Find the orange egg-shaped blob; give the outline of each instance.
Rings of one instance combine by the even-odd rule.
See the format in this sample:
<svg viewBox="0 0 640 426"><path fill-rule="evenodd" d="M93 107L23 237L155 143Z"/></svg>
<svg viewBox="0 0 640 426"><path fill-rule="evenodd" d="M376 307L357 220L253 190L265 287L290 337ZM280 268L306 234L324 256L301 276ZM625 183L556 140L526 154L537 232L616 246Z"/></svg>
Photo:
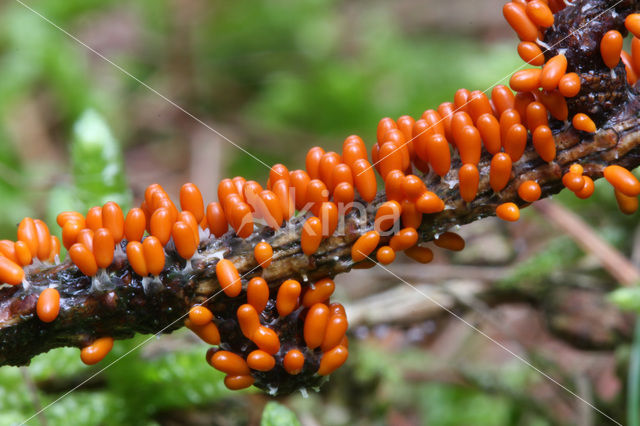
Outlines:
<svg viewBox="0 0 640 426"><path fill-rule="evenodd" d="M272 370L275 366L276 361L274 357L266 352L261 350L253 350L247 357L247 363L250 368L255 370L262 371L268 371Z"/></svg>
<svg viewBox="0 0 640 426"><path fill-rule="evenodd" d="M3 256L0 256L0 283L3 283L11 285L16 285L21 284L25 277L24 271L21 266L9 259Z"/></svg>
<svg viewBox="0 0 640 426"><path fill-rule="evenodd" d="M622 49L621 54L621 59L625 67L626 78L629 85L635 85L638 79L638 76L635 70L632 56L628 53Z"/></svg>
<svg viewBox="0 0 640 426"><path fill-rule="evenodd" d="M159 275L164 268L165 262L165 255L163 247L159 240L155 237L151 236L147 238L142 242L145 261L148 270L151 275Z"/></svg>
<svg viewBox="0 0 640 426"><path fill-rule="evenodd" d="M519 112L515 109L508 109L503 112L499 119L501 139L503 146L508 132L511 127L516 124L521 124L521 116Z"/></svg>
<svg viewBox="0 0 640 426"><path fill-rule="evenodd" d="M94 232L90 229L86 228L82 230L81 230L78 235L77 242L82 244L86 247L91 251L93 252L93 244Z"/></svg>
<svg viewBox="0 0 640 426"><path fill-rule="evenodd" d="M539 69L525 69L515 72L511 77L509 83L512 90L520 92L531 92L536 90L541 86L541 81L542 71Z"/></svg>
<svg viewBox="0 0 640 426"><path fill-rule="evenodd" d="M316 217L310 217L305 222L301 234L301 248L305 255L310 256L316 252L322 240L322 223L320 219Z"/></svg>
<svg viewBox="0 0 640 426"><path fill-rule="evenodd" d="M218 370L230 375L249 375L250 371L246 361L241 356L229 351L220 350L214 353L209 360L210 365L211 365Z"/></svg>
<svg viewBox="0 0 640 426"><path fill-rule="evenodd" d="M498 205L496 209L496 215L501 219L507 221L514 222L518 220L520 216L520 211L516 204L509 202Z"/></svg>
<svg viewBox="0 0 640 426"><path fill-rule="evenodd" d="M102 207L96 206L89 209L86 218L86 226L93 231L103 227L102 212Z"/></svg>
<svg viewBox="0 0 640 426"><path fill-rule="evenodd" d="M225 377L224 382L225 386L230 390L239 390L247 388L251 386L255 381L253 377L249 375L243 375L233 376L229 375Z"/></svg>
<svg viewBox="0 0 640 426"><path fill-rule="evenodd" d="M554 18L553 13L549 7L544 1L537 0L527 2L526 9L527 15L535 25L546 28L552 26L554 22Z"/></svg>
<svg viewBox="0 0 640 426"><path fill-rule="evenodd" d="M402 190L405 196L409 201L414 202L427 190L426 186L422 180L418 176L412 175L408 175L403 177L402 184Z"/></svg>
<svg viewBox="0 0 640 426"><path fill-rule="evenodd" d="M424 111L421 117L426 123L426 128L428 133L435 133L444 134L445 130L442 122L442 118L438 112L432 109Z"/></svg>
<svg viewBox="0 0 640 426"><path fill-rule="evenodd" d="M422 213L417 210L416 204L412 203L405 199L401 204L402 208L401 220L403 227L408 227L419 228L422 221Z"/></svg>
<svg viewBox="0 0 640 426"><path fill-rule="evenodd" d="M289 184L290 177L290 173L287 167L282 164L276 164L271 167L270 171L269 178L272 184L280 180L285 180Z"/></svg>
<svg viewBox="0 0 640 426"><path fill-rule="evenodd" d="M342 211L346 214L350 211L350 207L347 206L352 203L354 199L355 195L355 191L353 185L346 182L341 182L343 183L338 184L334 190L333 199L337 205L340 211Z"/></svg>
<svg viewBox="0 0 640 426"><path fill-rule="evenodd" d="M273 250L270 244L266 242L259 242L254 248L254 256L259 265L263 268L267 268L270 264L272 259L273 254Z"/></svg>
<svg viewBox="0 0 640 426"><path fill-rule="evenodd" d="M400 251L405 250L417 244L418 240L418 234L416 228L410 227L406 227L394 235L391 239L389 245L394 251Z"/></svg>
<svg viewBox="0 0 640 426"><path fill-rule="evenodd" d="M193 238L197 247L200 241L200 236L199 225L195 218L191 212L186 210L179 213L177 217L176 222L180 221L186 224L192 232Z"/></svg>
<svg viewBox="0 0 640 426"><path fill-rule="evenodd" d="M285 180L279 180L272 185L272 190L276 197L280 205L284 220L288 220L294 215L295 211L295 202L291 195L290 188L288 184ZM351 179L351 172L349 168L349 176Z"/></svg>
<svg viewBox="0 0 640 426"><path fill-rule="evenodd" d="M256 331L260 324L258 313L252 305L248 304L243 304L237 309L237 313L238 323L244 336L251 339Z"/></svg>
<svg viewBox="0 0 640 426"><path fill-rule="evenodd" d="M528 133L526 127L520 124L514 124L507 132L504 141L503 140L505 153L509 155L514 162L519 160L522 156L525 150L527 141Z"/></svg>
<svg viewBox="0 0 640 426"><path fill-rule="evenodd" d="M31 264L33 260L31 253L27 244L23 241L17 241L14 246L15 250L16 258L18 265L22 266L26 266Z"/></svg>
<svg viewBox="0 0 640 426"><path fill-rule="evenodd" d="M127 244L126 251L127 256L129 263L134 271L134 272L143 277L146 277L149 273L144 255L144 251L142 243L136 241L132 241Z"/></svg>
<svg viewBox="0 0 640 426"><path fill-rule="evenodd" d="M185 320L185 325L193 332L202 340L206 343L212 345L220 345L220 333L218 328L214 322L209 322L205 324L200 326L195 324L189 319Z"/></svg>
<svg viewBox="0 0 640 426"><path fill-rule="evenodd" d="M479 182L479 172L477 168L474 164L463 164L459 170L459 187L461 198L467 202L471 202L476 196L478 188Z"/></svg>
<svg viewBox="0 0 640 426"><path fill-rule="evenodd" d="M36 227L34 220L29 217L25 217L20 223L18 227L17 236L19 241L26 243L31 253L31 257L37 257L38 253L38 239Z"/></svg>
<svg viewBox="0 0 640 426"><path fill-rule="evenodd" d="M542 102L552 116L558 120L563 121L567 120L568 116L568 108L565 97L561 95L557 90L552 92L540 92L539 94L540 102Z"/></svg>
<svg viewBox="0 0 640 426"><path fill-rule="evenodd" d="M377 185L374 171L371 165L367 160L362 159L356 161L352 167L355 187L365 202L370 202L375 198L377 187Z"/></svg>
<svg viewBox="0 0 640 426"><path fill-rule="evenodd" d="M324 303L317 303L310 307L305 318L303 333L306 345L311 349L315 349L321 345L323 341L326 328L329 318L329 309Z"/></svg>
<svg viewBox="0 0 640 426"><path fill-rule="evenodd" d="M625 19L625 26L629 32L630 31L635 37L640 37L640 14L636 13L633 13L628 15Z"/></svg>
<svg viewBox="0 0 640 426"><path fill-rule="evenodd" d="M458 148L461 160L464 164L478 164L480 158L482 145L481 146L482 141L478 129L473 126L467 125L462 128L460 132L460 139L455 141Z"/></svg>
<svg viewBox="0 0 640 426"><path fill-rule="evenodd" d="M343 163L347 165L351 168L355 162L360 159L368 160L366 148L363 143L350 143L344 146L343 145L342 159Z"/></svg>
<svg viewBox="0 0 640 426"><path fill-rule="evenodd" d="M310 307L317 303L322 303L328 301L329 297L333 294L335 288L335 284L333 280L329 278L324 278L314 283L313 288L309 288L304 294L302 300L302 305L306 307Z"/></svg>
<svg viewBox="0 0 640 426"><path fill-rule="evenodd" d="M336 166L342 162L341 156L335 152L327 152L322 156L319 167L320 180L322 180L328 188L333 188L333 170Z"/></svg>
<svg viewBox="0 0 640 426"><path fill-rule="evenodd" d="M396 120L396 124L398 129L404 134L405 140L409 141L412 137L413 127L415 123L415 119L408 115L403 115Z"/></svg>
<svg viewBox="0 0 640 426"><path fill-rule="evenodd" d="M221 259L216 265L216 275L222 289L228 297L235 297L239 295L242 289L242 285L240 276L234 264L227 259Z"/></svg>
<svg viewBox="0 0 640 426"><path fill-rule="evenodd" d="M91 250L84 245L80 243L76 243L69 248L69 253L70 257L73 262L80 270L84 275L88 276L92 276L96 275L98 267L94 255Z"/></svg>
<svg viewBox="0 0 640 426"><path fill-rule="evenodd" d="M403 184L405 176L403 172L399 170L393 170L386 176L385 181L385 189L386 199L401 202L404 198L404 193Z"/></svg>
<svg viewBox="0 0 640 426"><path fill-rule="evenodd" d="M532 202L536 201L540 198L541 194L541 189L538 183L532 180L528 180L521 183L518 188L518 194L521 199L527 202Z"/></svg>
<svg viewBox="0 0 640 426"><path fill-rule="evenodd" d="M568 172L563 175L562 180L565 187L574 192L580 191L584 185L584 179L582 175L578 173L572 172Z"/></svg>
<svg viewBox="0 0 640 426"><path fill-rule="evenodd" d="M548 114L546 108L542 103L538 102L532 102L527 105L526 110L526 121L528 129L533 132L536 128L543 125L548 127Z"/></svg>
<svg viewBox="0 0 640 426"><path fill-rule="evenodd" d="M470 92L469 105L469 114L473 122L476 123L478 118L483 114L492 113L491 105L488 98L484 92L477 90ZM444 130L438 133L444 134Z"/></svg>
<svg viewBox="0 0 640 426"><path fill-rule="evenodd" d="M205 214L203 198L200 190L194 183L185 183L180 190L180 204L182 210L191 212L194 216L197 222L201 222Z"/></svg>
<svg viewBox="0 0 640 426"><path fill-rule="evenodd" d="M191 323L197 326L203 326L209 323L213 320L213 313L206 307L199 305L191 307L189 314L189 319Z"/></svg>
<svg viewBox="0 0 640 426"><path fill-rule="evenodd" d="M545 161L549 162L554 160L556 155L556 150L555 141L552 134L551 129L547 126L538 126L534 131L532 137L533 146L540 157Z"/></svg>
<svg viewBox="0 0 640 426"><path fill-rule="evenodd" d="M224 203L226 198L231 194L238 194L237 188L235 184L231 179L225 178L219 182L217 190L218 200L220 203Z"/></svg>
<svg viewBox="0 0 640 426"><path fill-rule="evenodd" d="M618 206L621 212L627 215L630 215L634 213L638 210L638 196L628 196L618 190L614 190L615 195Z"/></svg>
<svg viewBox="0 0 640 426"><path fill-rule="evenodd" d="M91 344L83 348L82 348L80 356L83 363L87 365L93 365L101 361L110 351L112 349L114 340L110 337L102 337L97 339Z"/></svg>
<svg viewBox="0 0 640 426"><path fill-rule="evenodd" d="M55 320L59 314L60 306L60 294L55 288L46 288L39 295L36 307L36 312L39 318L42 322L49 323Z"/></svg>
<svg viewBox="0 0 640 426"><path fill-rule="evenodd" d="M300 373L303 369L305 360L304 355L300 351L296 349L292 349L287 352L283 360L283 366L285 370L288 374L292 375L296 375Z"/></svg>
<svg viewBox="0 0 640 426"><path fill-rule="evenodd" d="M612 69L616 67L620 60L620 56L623 45L623 38L619 31L611 30L604 34L601 40L600 47L601 56L606 66Z"/></svg>
<svg viewBox="0 0 640 426"><path fill-rule="evenodd" d="M452 135L451 126L452 119L455 109L454 104L450 102L445 102L440 104L437 110L443 121L442 122L445 132L445 137L448 139L452 139Z"/></svg>
<svg viewBox="0 0 640 426"><path fill-rule="evenodd" d="M207 205L206 212L206 217L208 226L211 232L215 237L219 238L227 232L228 228L228 223L223 210L222 206L217 202L212 202Z"/></svg>
<svg viewBox="0 0 640 426"><path fill-rule="evenodd" d="M171 216L168 208L162 208L155 210L150 219L150 234L158 239L164 247L168 242L171 237L173 223L171 220Z"/></svg>
<svg viewBox="0 0 640 426"><path fill-rule="evenodd" d="M590 177L586 176L583 176L584 182L584 184L581 190L575 192L575 194L578 198L585 199L589 198L593 193L595 190L595 186L593 181Z"/></svg>
<svg viewBox="0 0 640 426"><path fill-rule="evenodd" d="M496 109L497 115L499 118L505 110L514 108L515 97L511 90L507 86L503 85L496 85L492 90L491 99Z"/></svg>
<svg viewBox="0 0 640 426"><path fill-rule="evenodd" d="M73 221L80 222L84 228L86 224L84 216L80 213L75 211L67 211L57 214L56 221L60 228L63 228L65 224L69 221Z"/></svg>
<svg viewBox="0 0 640 426"><path fill-rule="evenodd" d="M124 235L124 225L125 219L122 210L118 204L114 202L107 202L102 208L102 215L103 227L109 230L115 242L117 243L121 241Z"/></svg>
<svg viewBox="0 0 640 426"><path fill-rule="evenodd" d="M145 214L143 210L139 208L132 208L127 214L124 223L124 234L125 238L129 241L141 241L146 227L146 219Z"/></svg>
<svg viewBox="0 0 640 426"><path fill-rule="evenodd" d="M636 177L628 170L623 167L616 165L612 165L604 168L604 177L614 188L626 196L633 197L640 195L640 183Z"/></svg>
<svg viewBox="0 0 640 426"><path fill-rule="evenodd" d="M93 252L95 257L96 263L99 268L107 268L113 262L115 246L115 241L109 230L105 228L101 228L95 231L93 239Z"/></svg>
<svg viewBox="0 0 640 426"><path fill-rule="evenodd" d="M395 201L387 201L379 206L376 212L374 224L374 229L379 232L386 231L392 227L399 219L401 214L401 207L399 203Z"/></svg>
<svg viewBox="0 0 640 426"><path fill-rule="evenodd" d="M401 151L401 145L393 142L386 142L381 147L379 153L379 160L380 174L384 180L387 174L393 170L403 170L405 169Z"/></svg>
<svg viewBox="0 0 640 426"><path fill-rule="evenodd" d="M293 189L296 209L301 210L304 206L306 202L306 190L309 183L311 179L309 175L303 170L296 170L291 172L290 177L290 182Z"/></svg>
<svg viewBox="0 0 640 426"><path fill-rule="evenodd" d="M240 238L248 238L252 234L254 226L252 213L248 204L241 201L232 204L230 210L230 223Z"/></svg>
<svg viewBox="0 0 640 426"><path fill-rule="evenodd" d="M307 198L306 202L310 207L311 212L317 212L319 209L322 203L328 201L329 197L329 192L324 182L318 179L314 179L309 182L306 190L306 194Z"/></svg>
<svg viewBox="0 0 640 426"><path fill-rule="evenodd" d="M500 152L501 147L500 124L496 117L491 112L480 116L476 123L477 129L485 148L489 153L494 154Z"/></svg>
<svg viewBox="0 0 640 426"><path fill-rule="evenodd" d="M305 162L306 166L306 170L310 179L320 179L320 163L321 159L325 152L321 147L312 147L307 153Z"/></svg>
<svg viewBox="0 0 640 426"><path fill-rule="evenodd" d="M454 95L454 101L453 106L455 111L459 111L467 113L468 111L468 104L470 96L470 91L464 88L459 88Z"/></svg>
<svg viewBox="0 0 640 426"><path fill-rule="evenodd" d="M451 156L449 144L445 136L438 134L432 134L427 139L426 150L428 157L430 166L432 167L434 172L440 176L443 176L447 174L450 168L451 162Z"/></svg>
<svg viewBox="0 0 640 426"><path fill-rule="evenodd" d="M444 210L445 206L444 202L434 193L431 191L426 191L416 200L415 207L418 212L427 214L440 212Z"/></svg>
<svg viewBox="0 0 640 426"><path fill-rule="evenodd" d="M332 314L327 324L325 333L321 347L322 351L325 352L339 345L344 338L348 327L347 317L341 314L332 313Z"/></svg>
<svg viewBox="0 0 640 426"><path fill-rule="evenodd" d="M252 340L258 347L260 349L272 355L276 354L280 349L280 342L277 333L273 330L267 327L263 326L259 326L252 338Z"/></svg>
<svg viewBox="0 0 640 426"><path fill-rule="evenodd" d="M518 53L522 60L531 65L538 66L544 65L545 59L541 49L536 43L525 41L520 42L517 48Z"/></svg>
<svg viewBox="0 0 640 426"><path fill-rule="evenodd" d="M334 234L335 230L337 229L339 218L339 213L338 208L335 203L331 202L323 202L320 207L319 214L322 225L322 237L326 238Z"/></svg>
<svg viewBox="0 0 640 426"><path fill-rule="evenodd" d="M332 173L332 189L334 189L339 183L346 182L353 185L353 176L352 171L350 166L344 163L340 163L335 166Z"/></svg>
<svg viewBox="0 0 640 426"><path fill-rule="evenodd" d="M579 130L590 133L595 133L597 129L595 124L590 117L583 113L578 113L573 117L572 122L573 127Z"/></svg>
<svg viewBox="0 0 640 426"><path fill-rule="evenodd" d="M522 5L514 2L508 2L503 7L503 14L505 18L521 40L526 41L535 42L538 37L538 29L537 27L528 16L526 8Z"/></svg>
<svg viewBox="0 0 640 426"><path fill-rule="evenodd" d="M269 298L269 288L267 282L263 278L259 277L254 277L248 282L247 289L247 303L254 307L257 312L260 313L264 310L267 305Z"/></svg>
<svg viewBox="0 0 640 426"><path fill-rule="evenodd" d="M84 228L81 222L78 222L74 220L69 220L71 221L66 222L62 228L62 244L67 250L78 241L78 236Z"/></svg>
<svg viewBox="0 0 640 426"><path fill-rule="evenodd" d="M458 143L463 137L463 133L462 131L465 126L473 126L473 122L470 116L466 112L462 111L454 112L451 122L451 130L454 144L457 148Z"/></svg>
<svg viewBox="0 0 640 426"><path fill-rule="evenodd" d="M289 279L283 282L278 289L276 300L276 307L280 316L283 317L288 315L296 309L298 305L298 300L301 293L301 287L298 281Z"/></svg>
<svg viewBox="0 0 640 426"><path fill-rule="evenodd" d="M439 247L449 250L454 251L459 251L463 250L465 246L465 242L463 238L459 235L455 233L451 232L445 232L437 237L439 238L434 239L434 244Z"/></svg>
<svg viewBox="0 0 640 426"><path fill-rule="evenodd" d="M391 247L387 246L383 246L378 249L376 254L376 258L378 262L384 265L390 264L394 261L396 257L395 252Z"/></svg>
<svg viewBox="0 0 640 426"><path fill-rule="evenodd" d="M270 227L277 230L281 225L284 219L284 216L280 202L278 198L271 190L265 190L260 192L259 196L263 204L266 208L266 211L262 212L262 216Z"/></svg>
<svg viewBox="0 0 640 426"><path fill-rule="evenodd" d="M191 259L197 250L197 244L194 238L192 227L182 221L178 221L173 224L172 231L172 236L176 250L182 259Z"/></svg>
<svg viewBox="0 0 640 426"><path fill-rule="evenodd" d="M369 256L377 246L380 240L380 234L376 231L369 231L359 237L353 245L351 251L351 255L354 262L359 262L363 260Z"/></svg>
<svg viewBox="0 0 640 426"><path fill-rule="evenodd" d="M566 74L567 64L567 58L562 54L558 54L545 63L540 76L540 85L544 90L551 91L557 88L560 80Z"/></svg>
<svg viewBox="0 0 640 426"><path fill-rule="evenodd" d="M14 241L6 240L0 240L0 255L5 257L12 261L12 262L17 263L18 261L16 256L15 245Z"/></svg>
<svg viewBox="0 0 640 426"><path fill-rule="evenodd" d="M348 349L340 345L339 345L323 354L321 360L319 368L317 374L322 376L330 374L343 365L346 360L348 356Z"/></svg>
<svg viewBox="0 0 640 426"><path fill-rule="evenodd" d="M576 96L580 91L581 87L581 83L580 78L577 73L571 72L563 75L558 84L558 89L561 95L568 98Z"/></svg>
<svg viewBox="0 0 640 426"><path fill-rule="evenodd" d="M36 219L34 223L36 230L36 236L38 248L37 249L37 258L44 261L48 259L51 249L51 236L47 225L43 221Z"/></svg>
<svg viewBox="0 0 640 426"><path fill-rule="evenodd" d="M393 129L397 129L397 125L394 120L388 117L385 117L380 120L377 127L377 140L379 144L385 142L384 136L389 130Z"/></svg>

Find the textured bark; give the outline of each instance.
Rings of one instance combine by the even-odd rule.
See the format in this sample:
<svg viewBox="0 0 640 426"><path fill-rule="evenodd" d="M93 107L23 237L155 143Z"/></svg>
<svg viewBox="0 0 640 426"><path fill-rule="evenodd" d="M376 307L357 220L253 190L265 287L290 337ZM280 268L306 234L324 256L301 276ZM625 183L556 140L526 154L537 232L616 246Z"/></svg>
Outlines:
<svg viewBox="0 0 640 426"><path fill-rule="evenodd" d="M142 281L121 257L108 270L109 280L100 279L103 289L98 288L73 265L67 262L54 266L35 265L27 268L28 287L20 286L0 289L0 365L25 365L35 355L60 346L83 347L102 335L119 339L130 338L136 333L168 333L183 326L182 318L191 306L211 298L206 305L221 319L233 319L236 308L246 300L246 295L231 299L221 293L215 274L215 263L223 256L234 263L246 282L253 276L262 275L274 290L285 279L293 278L303 283L349 271L354 266L351 256L351 246L360 235L372 229L375 207L385 200L384 193L379 193L375 201L367 205L365 216L354 211L345 217L344 231L325 240L314 255L306 256L300 251L300 233L304 217L294 218L278 231L263 227L246 240L239 239L232 233L202 242L197 256L188 268L173 250L168 250L167 265L158 282ZM558 151L557 158L551 163L543 162L529 144L523 158L514 165L512 179L507 187L497 195L489 186L489 165L491 157L485 152L478 167L481 177L477 199L470 203L463 202L458 195L457 178L458 160L454 160L449 174L441 179L432 173L424 177L427 186L444 200L447 207L443 213L424 215L419 240L425 241L453 226L469 223L494 214L497 205L509 201L524 205L517 195L518 183L530 179L539 182L545 198L563 189L561 178L573 163L582 163L586 174L594 179L601 178L605 165L618 164L632 170L640 164L640 136L639 105L635 90L624 83L624 67L617 66L615 79L593 52L598 48L592 41L611 28L621 29L624 16L637 7L635 1L626 0L602 16L586 30L559 43L570 50L569 62L587 83L580 95L569 102L570 113L584 110L593 114L600 127L595 136L576 131L567 123L552 121ZM564 31L577 28L584 19L582 3L593 5L584 12L594 17L614 2L598 1L580 2L557 15L565 23L545 35L545 41L552 43ZM38 294L48 286L56 286L61 296L61 310L58 318L50 324L41 323L35 312ZM253 246L263 240L269 242L275 251L272 265L263 271L253 258ZM382 237L381 244L386 243L390 237ZM225 336L225 340L234 340L235 336Z"/></svg>

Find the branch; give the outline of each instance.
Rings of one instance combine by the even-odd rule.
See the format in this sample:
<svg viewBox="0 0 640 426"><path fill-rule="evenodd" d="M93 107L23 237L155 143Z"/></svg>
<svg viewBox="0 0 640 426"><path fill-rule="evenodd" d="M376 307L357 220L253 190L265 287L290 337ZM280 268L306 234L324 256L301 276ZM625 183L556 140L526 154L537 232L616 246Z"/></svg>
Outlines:
<svg viewBox="0 0 640 426"><path fill-rule="evenodd" d="M235 264L245 283L254 276L262 276L269 284L273 296L282 280L296 279L306 286L314 280L347 272L355 266L351 256L351 247L358 237L372 229L376 208L387 199L382 190L371 203L360 202L367 207L364 215L354 210L343 218L342 231L324 240L315 254L307 256L302 253L300 243L303 216L293 218L277 231L260 226L244 241L231 232L218 239L212 237L201 242L197 255L190 261L183 260L168 247L166 265L157 283L149 285L133 272L124 257L117 259L107 270L106 289L100 290L69 261L53 266L39 264L26 268L28 285L0 289L0 365L25 365L36 355L61 346L85 347L99 337L108 336L118 339L130 338L135 334L169 333L183 326L183 317L194 304L204 303L223 322L235 318L236 309L246 301L246 292L233 299L221 293L214 266L223 256ZM573 163L582 164L585 175L595 180L602 177L605 166L617 164L631 170L640 164L640 122L637 117L640 107L635 88L627 85L624 68L620 63L614 73L593 59L598 50L593 41L612 28L623 29L623 18L637 6L635 1L625 0L613 10L605 13L592 25L564 40L568 30L578 28L584 20L606 9L609 2L599 0L590 2L591 8L582 8L583 1L556 14L558 24L544 35L548 44L558 43L554 50L544 52L548 59L559 49L568 49L567 57L584 82L581 94L567 101L570 112L588 111L600 128L595 134L580 133L567 123L550 120L558 153L554 161L545 163L532 148L531 139L522 158L513 164L512 177L507 187L496 194L489 184L490 154L485 151L478 165L480 180L477 196L470 204L461 200L457 186L460 158L454 155L450 172L441 178L432 172L423 177L426 186L445 202L446 208L442 213L424 215L419 231L420 242L426 242L455 225L463 225L495 214L497 205L507 202L527 206L517 195L518 184L526 180L535 180L541 186L543 198L563 190L562 177ZM54 284L60 293L60 313L56 320L47 324L40 322L35 312L37 298L42 290ZM272 324L275 331L295 344L304 344L298 318L278 319L275 309L266 309L261 322ZM259 241L266 241L274 248L272 265L265 269L259 268L253 256L253 248ZM224 322L219 329L229 348L240 348L247 344L235 323L227 327ZM316 371L321 354L310 350L305 355L312 374ZM288 376L292 389L308 385L308 376ZM383 236L379 245L386 245L391 236Z"/></svg>

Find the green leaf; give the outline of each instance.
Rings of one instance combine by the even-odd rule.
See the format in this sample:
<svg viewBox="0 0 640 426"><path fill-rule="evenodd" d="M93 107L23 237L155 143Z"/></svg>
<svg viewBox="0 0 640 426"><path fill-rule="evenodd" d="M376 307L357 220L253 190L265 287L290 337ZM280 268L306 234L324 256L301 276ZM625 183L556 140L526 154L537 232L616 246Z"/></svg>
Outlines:
<svg viewBox="0 0 640 426"><path fill-rule="evenodd" d="M115 201L125 210L131 205L131 193L128 188L124 173L121 148L103 118L95 110L87 110L76 122L73 129L73 142L71 148L71 154L74 180L79 200L85 205L101 205L108 201Z"/></svg>
<svg viewBox="0 0 640 426"><path fill-rule="evenodd" d="M275 426L294 425L299 426L300 423L295 413L283 405L273 401L267 403L264 409L261 421L261 426Z"/></svg>
<svg viewBox="0 0 640 426"><path fill-rule="evenodd" d="M614 291L609 294L609 300L615 304L619 307L624 310L633 311L640 314L640 287L627 287L625 288L621 288Z"/></svg>

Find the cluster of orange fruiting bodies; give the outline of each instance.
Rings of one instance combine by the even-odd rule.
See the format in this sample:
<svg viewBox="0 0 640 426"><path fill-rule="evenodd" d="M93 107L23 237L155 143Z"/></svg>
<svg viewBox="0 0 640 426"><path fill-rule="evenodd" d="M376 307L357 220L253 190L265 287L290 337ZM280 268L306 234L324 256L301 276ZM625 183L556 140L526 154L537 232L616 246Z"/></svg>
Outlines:
<svg viewBox="0 0 640 426"><path fill-rule="evenodd" d="M217 200L206 205L197 186L188 182L179 190L180 210L158 183L148 187L141 205L125 213L113 201L90 209L86 215L76 212L62 212L56 220L62 229L62 243L76 267L86 276L108 278L106 271L118 256L126 256L132 272L144 280L151 280L163 273L167 252L175 253L189 263L208 240L232 232L245 240L263 225L278 230L297 212L305 217L300 238L301 251L307 256L313 256L324 241L335 233L342 218L353 209L372 202L377 194L376 170L384 183L386 200L377 206L373 228L359 237L352 247L352 261L370 267L374 258L381 264L391 264L400 250L416 261L427 263L433 258L432 250L419 244L418 230L424 214L437 214L446 208L445 202L426 186L419 174L455 178L461 200L472 202L476 197L480 176L478 166L483 150L492 156L489 171L490 188L497 194L516 178L518 195L526 204L538 200L542 191L537 182L513 177L513 164L520 160L529 142L544 162L553 162L557 152L549 120L568 121L567 98L576 96L582 88L577 73L567 73L567 60L561 53L545 62L540 32L554 24L554 13L566 7L564 1L521 0L506 3L503 13L522 41L517 50L524 61L542 68L517 71L510 80L512 90L502 84L493 88L490 99L482 91L457 90L453 100L423 113L417 120L410 116L382 119L377 126L377 141L371 149L371 160L363 139L354 135L345 138L341 154L313 147L306 156L306 170L289 171L282 163L272 166L266 185L239 177L220 181ZM223 319L205 305L192 306L185 324L208 344L219 346L207 352L207 362L227 375L224 383L233 390L253 385L257 374L279 369L294 377L313 364L313 374L326 376L342 365L348 356L347 319L343 305L329 301L336 285L328 276L311 284L288 279L271 288L259 273L245 280L230 260L221 258L216 265L216 275L226 297L240 300L234 319L239 333L247 340L245 351L234 351L225 346L225 333L218 328ZM0 240L0 282L11 285L28 284L24 269L34 262L57 262L61 244L42 221L25 218L18 227L17 241ZM630 56L622 52L622 35L612 30L601 41L602 60L612 69L622 58L627 68L628 83L634 84L640 68L640 40L633 38L634 53ZM628 170L616 165L604 168L604 177L613 185L622 212L633 213L637 208L640 183ZM561 181L580 198L588 198L595 187L580 165L574 163ZM36 313L42 322L54 322L61 308L59 292L53 286L40 293ZM266 309L277 317L299 323L301 345L282 344L281 337L266 320ZM102 359L111 349L114 340L104 336L82 350L82 360L90 365ZM270 267L274 253L272 247L264 241L255 245L254 256L262 271ZM463 250L465 241L455 233L447 232L436 237L434 245L451 250ZM520 213L515 203L503 203L496 208L497 216L508 221L517 221ZM584 114L576 114L571 121L576 130L591 133L597 131L594 122ZM625 25L635 35L640 34L640 14L629 15ZM380 246L381 234L391 235L388 245ZM461 161L457 170L450 170L456 155ZM319 361L316 365L307 361L310 356Z"/></svg>

